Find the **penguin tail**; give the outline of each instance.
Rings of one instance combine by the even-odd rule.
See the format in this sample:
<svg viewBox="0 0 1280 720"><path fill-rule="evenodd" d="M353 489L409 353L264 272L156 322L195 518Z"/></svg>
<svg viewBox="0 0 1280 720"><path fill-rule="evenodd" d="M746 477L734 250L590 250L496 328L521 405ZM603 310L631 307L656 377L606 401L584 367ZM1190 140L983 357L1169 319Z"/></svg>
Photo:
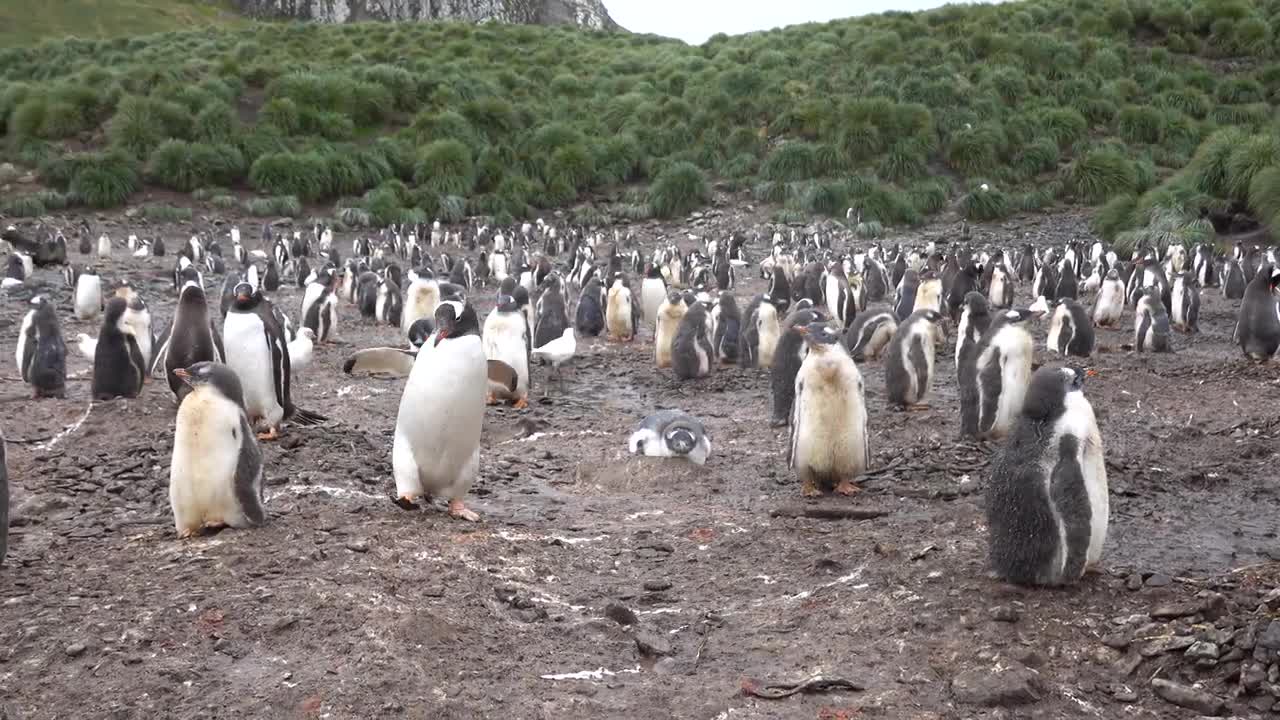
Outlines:
<svg viewBox="0 0 1280 720"><path fill-rule="evenodd" d="M322 424L330 419L318 413L300 408L296 408L290 420L296 424L304 426L314 426Z"/></svg>

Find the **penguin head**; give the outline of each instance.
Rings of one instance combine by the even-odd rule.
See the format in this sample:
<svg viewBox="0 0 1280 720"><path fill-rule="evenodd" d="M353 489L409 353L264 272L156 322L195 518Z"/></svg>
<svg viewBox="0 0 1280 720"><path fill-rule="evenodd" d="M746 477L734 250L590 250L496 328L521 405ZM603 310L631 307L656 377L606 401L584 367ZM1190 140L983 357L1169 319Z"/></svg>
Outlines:
<svg viewBox="0 0 1280 720"><path fill-rule="evenodd" d="M410 327L408 333L409 340L411 345L416 348L420 348L425 342L435 331L435 324L433 318L424 318L417 319Z"/></svg>
<svg viewBox="0 0 1280 720"><path fill-rule="evenodd" d="M519 306L513 296L505 294L499 294L497 301L497 310L501 312L515 312L519 310Z"/></svg>
<svg viewBox="0 0 1280 720"><path fill-rule="evenodd" d="M436 309L434 317L436 326L435 345L438 346L441 341L453 337L478 333L479 325L474 309L470 304L456 300L444 300Z"/></svg>
<svg viewBox="0 0 1280 720"><path fill-rule="evenodd" d="M686 306L693 307L698 301L697 295L693 291L689 290L683 293L681 297Z"/></svg>
<svg viewBox="0 0 1280 720"><path fill-rule="evenodd" d="M985 314L989 312L989 303L986 297L981 292L975 291L970 291L964 296L963 303L966 309L973 314Z"/></svg>
<svg viewBox="0 0 1280 720"><path fill-rule="evenodd" d="M816 321L795 328L804 338L806 342L811 346L829 346L838 343L840 339L838 335L833 332L829 324L820 321Z"/></svg>
<svg viewBox="0 0 1280 720"><path fill-rule="evenodd" d="M200 361L186 368L177 368L173 370L174 375L194 390L205 388L213 389L222 395L235 402L243 408L244 404L242 386L235 371L222 363L210 361Z"/></svg>
<svg viewBox="0 0 1280 720"><path fill-rule="evenodd" d="M683 302L683 294L677 289L673 288L668 290L667 295L667 302L671 305L675 305Z"/></svg>
<svg viewBox="0 0 1280 720"><path fill-rule="evenodd" d="M1271 274L1269 281L1270 288L1274 292L1280 289L1280 268L1273 268Z"/></svg>
<svg viewBox="0 0 1280 720"><path fill-rule="evenodd" d="M233 305L236 309L249 309L255 306L262 297L260 291L251 284L247 282L240 282L233 289L234 296Z"/></svg>
<svg viewBox="0 0 1280 720"><path fill-rule="evenodd" d="M669 449L674 453L682 455L687 455L697 446L697 439L693 432L689 429L684 427L676 427L667 430L664 435L664 439Z"/></svg>

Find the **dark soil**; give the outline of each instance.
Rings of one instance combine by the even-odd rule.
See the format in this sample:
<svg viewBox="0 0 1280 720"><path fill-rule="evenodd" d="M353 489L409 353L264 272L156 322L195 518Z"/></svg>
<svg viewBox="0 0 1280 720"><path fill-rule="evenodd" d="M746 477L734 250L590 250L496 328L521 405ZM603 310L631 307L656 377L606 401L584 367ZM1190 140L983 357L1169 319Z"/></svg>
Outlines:
<svg viewBox="0 0 1280 720"><path fill-rule="evenodd" d="M916 414L887 410L880 364L865 364L875 470L858 496L820 502L885 511L871 520L789 518L802 497L784 459L786 431L770 428L767 374L727 367L706 380L682 383L654 366L649 332L630 345L585 338L565 371L564 391L540 401L547 369L537 368L531 409L490 408L479 479L469 505L484 518L475 525L449 519L439 506L409 513L391 504L390 444L403 381L343 376L340 361L354 348L402 342L396 329L365 324L344 305L338 343L322 347L293 390L298 404L334 418L328 428L287 427L282 441L266 444L268 526L179 541L166 496L174 407L164 382L152 381L139 399L95 404L83 424L53 442L9 445L14 514L9 561L0 572L0 717L635 718L1180 718L1210 712L1262 719L1280 713L1280 481L1280 366L1251 365L1230 342L1236 307L1208 289L1198 336L1177 335L1173 355L1137 355L1121 350L1133 331L1101 332L1088 386L1106 447L1113 516L1101 572L1066 590L1020 590L987 577L982 492L994 448L960 441L952 346L940 351L932 410ZM90 363L74 353L75 333L98 331L71 318L70 294L54 268L37 273L58 304L71 353L68 399L33 402L7 362L0 387L2 428L9 438L49 438L76 422L87 409ZM626 437L648 411L678 406L704 419L715 448L707 466L631 457ZM127 277L146 294L156 323L169 321L172 258L135 260L122 250L102 266L109 281ZM975 229L978 243L1059 242L1088 233L1078 216L1058 215ZM753 213L723 210L677 225L635 227L643 243L656 238L755 227ZM800 682L819 673L865 688L760 700L743 689ZM10 359L28 293L20 290L0 303L0 355ZM951 231L940 225L887 241L916 242ZM296 317L300 291L278 292L278 303ZM739 297L760 291L763 282L742 272ZM472 293L483 313L492 306L490 291ZM1040 325L1036 362L1059 362L1045 352Z"/></svg>

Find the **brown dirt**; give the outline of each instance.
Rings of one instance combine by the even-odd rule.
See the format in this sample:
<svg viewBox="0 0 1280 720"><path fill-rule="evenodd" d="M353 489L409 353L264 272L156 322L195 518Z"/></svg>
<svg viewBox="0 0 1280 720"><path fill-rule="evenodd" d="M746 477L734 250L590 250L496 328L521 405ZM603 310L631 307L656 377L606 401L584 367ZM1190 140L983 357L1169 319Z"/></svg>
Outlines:
<svg viewBox="0 0 1280 720"><path fill-rule="evenodd" d="M1131 332L1102 332L1088 387L1104 437L1112 498L1111 527L1101 573L1067 590L1022 590L995 582L986 575L982 490L993 448L960 442L953 364L941 350L932 411L903 414L886 409L880 364L865 364L875 474L856 498L821 501L884 509L885 516L858 522L775 517L772 512L801 501L784 459L786 433L768 427L768 382L765 373L722 368L706 380L682 383L654 368L648 332L632 345L580 340L580 355L565 368L565 390L522 411L490 408L473 508L484 517L477 526L451 520L439 508L405 513L391 504L390 445L402 381L342 376L340 362L353 348L401 342L395 329L366 325L345 305L337 344L322 347L294 390L299 405L334 417L330 428L287 427L283 441L266 444L268 526L178 541L166 498L174 407L163 382L152 381L139 399L97 404L82 425L53 445L10 444L15 520L8 563L0 572L0 717L635 718L1181 718L1195 715L1153 694L1150 678L1200 684L1240 717L1275 717L1277 657L1263 639L1280 601L1263 596L1280 582L1280 491L1275 474L1280 401L1278 366L1252 366L1229 344L1235 308L1213 290L1205 292L1200 336L1176 336L1174 354L1158 357L1123 352ZM626 436L649 410L675 406L701 416L713 436L714 452L705 468L627 455ZM31 402L8 364L0 390L4 432L19 439L51 436L77 420L87 407L89 362L74 355L67 400ZM135 260L121 253L104 268L109 279L143 280L156 323L172 316L171 258ZM1077 216L1060 215L974 229L980 242L1058 241L1087 232ZM866 690L763 700L742 694L743 683L795 682L817 673L854 680ZM717 211L688 225L639 227L642 239L751 224L755 217ZM76 333L98 329L71 319L69 294L53 269L38 273L58 303L72 354ZM11 359L24 301L11 297L0 304L0 355ZM1221 658L1197 667L1184 636L1214 641ZM276 297L295 316L301 293L290 287ZM742 274L739 297L759 291L762 281ZM948 230L935 227L888 241L913 241ZM1043 350L1044 326L1038 328L1037 362L1055 362ZM489 291L475 291L480 311L492 307ZM549 677L601 670L593 680ZM547 372L535 369L535 396Z"/></svg>

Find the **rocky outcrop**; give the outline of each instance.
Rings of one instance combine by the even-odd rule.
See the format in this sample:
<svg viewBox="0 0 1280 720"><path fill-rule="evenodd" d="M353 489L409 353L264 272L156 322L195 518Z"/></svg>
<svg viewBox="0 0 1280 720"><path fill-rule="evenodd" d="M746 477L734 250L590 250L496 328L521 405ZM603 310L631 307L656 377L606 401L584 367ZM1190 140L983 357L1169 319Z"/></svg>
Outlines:
<svg viewBox="0 0 1280 720"><path fill-rule="evenodd" d="M260 18L297 19L336 23L370 20L391 21L413 21L452 20L470 22L496 22L547 25L571 24L590 29L615 30L619 28L609 15L602 0L235 0L243 13Z"/></svg>

